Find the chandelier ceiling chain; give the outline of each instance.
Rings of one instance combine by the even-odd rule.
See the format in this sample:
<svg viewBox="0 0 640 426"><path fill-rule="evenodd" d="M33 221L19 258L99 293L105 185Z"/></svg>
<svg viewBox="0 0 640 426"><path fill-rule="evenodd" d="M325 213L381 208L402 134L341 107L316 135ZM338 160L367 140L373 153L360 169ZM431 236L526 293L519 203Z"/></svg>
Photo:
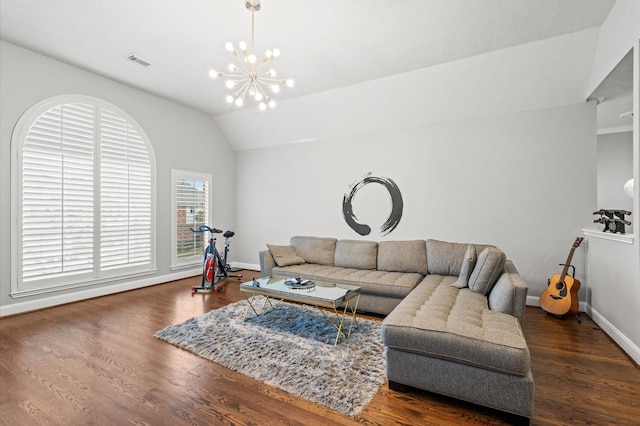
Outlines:
<svg viewBox="0 0 640 426"><path fill-rule="evenodd" d="M226 97L227 102L232 103L239 107L243 106L244 100L247 96L253 97L262 111L276 106L275 101L270 97L269 93L278 93L282 84L288 87L293 86L293 79L277 79L275 70L263 71L263 67L280 55L279 49L267 50L259 63L254 53L254 13L260 10L260 0L248 0L244 6L251 11L251 45L249 51L245 42L241 41L239 45L240 53L236 50L231 42L226 42L225 47L237 61L238 65L231 63L228 68L230 73L224 73L219 71L211 70L209 74L211 78L227 77L226 86L234 92Z"/></svg>

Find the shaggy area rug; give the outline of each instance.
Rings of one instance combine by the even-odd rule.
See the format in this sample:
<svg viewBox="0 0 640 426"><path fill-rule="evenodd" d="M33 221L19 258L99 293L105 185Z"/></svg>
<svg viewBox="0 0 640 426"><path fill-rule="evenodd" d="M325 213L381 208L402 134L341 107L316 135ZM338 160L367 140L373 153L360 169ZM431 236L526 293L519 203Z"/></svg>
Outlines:
<svg viewBox="0 0 640 426"><path fill-rule="evenodd" d="M159 331L153 336L265 383L348 415L357 415L386 381L386 361L384 347L380 336L381 322L360 318L349 339L341 339L337 346L332 346L337 332L316 308L286 303L280 303L275 310L258 318L251 311L245 323L243 319L247 303L243 300Z"/></svg>

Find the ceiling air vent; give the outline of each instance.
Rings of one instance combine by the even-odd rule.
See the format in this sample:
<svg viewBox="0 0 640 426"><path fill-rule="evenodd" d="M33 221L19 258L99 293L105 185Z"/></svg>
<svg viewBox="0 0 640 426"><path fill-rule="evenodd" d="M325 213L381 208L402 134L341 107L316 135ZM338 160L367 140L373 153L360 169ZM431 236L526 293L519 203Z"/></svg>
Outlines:
<svg viewBox="0 0 640 426"><path fill-rule="evenodd" d="M127 59L131 61L146 67L150 66L151 64L149 61L142 58L138 55L134 53L133 53L129 55L128 54Z"/></svg>

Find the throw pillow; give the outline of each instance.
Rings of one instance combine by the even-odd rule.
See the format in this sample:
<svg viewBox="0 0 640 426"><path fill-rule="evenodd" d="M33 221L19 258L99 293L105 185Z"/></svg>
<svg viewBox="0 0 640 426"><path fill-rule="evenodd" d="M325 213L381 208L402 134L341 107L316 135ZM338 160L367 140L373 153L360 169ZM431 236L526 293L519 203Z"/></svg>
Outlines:
<svg viewBox="0 0 640 426"><path fill-rule="evenodd" d="M293 247L291 246L282 246L272 245L266 244L273 257L277 265L277 266L281 267L301 264L305 263L304 259L297 255Z"/></svg>
<svg viewBox="0 0 640 426"><path fill-rule="evenodd" d="M469 279L476 263L477 257L477 253L476 249L474 245L469 244L466 250L464 259L461 267L460 274L457 281L453 282L451 286L459 288L464 288L468 286Z"/></svg>
<svg viewBox="0 0 640 426"><path fill-rule="evenodd" d="M469 279L468 286L472 291L488 295L502 273L506 260L506 256L504 252L494 247L488 247L479 254L474 268Z"/></svg>

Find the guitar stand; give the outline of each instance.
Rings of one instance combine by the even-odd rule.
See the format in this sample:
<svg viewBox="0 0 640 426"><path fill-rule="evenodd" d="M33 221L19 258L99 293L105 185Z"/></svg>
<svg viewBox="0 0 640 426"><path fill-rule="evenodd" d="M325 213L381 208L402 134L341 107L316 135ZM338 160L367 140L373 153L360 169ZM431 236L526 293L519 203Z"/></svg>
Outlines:
<svg viewBox="0 0 640 426"><path fill-rule="evenodd" d="M581 314L582 313L578 312L573 316L569 318L564 317L560 315L556 315L552 313L547 312L547 316L549 316L555 318L564 320L567 319L575 319L578 323L582 324L582 322L579 317Z"/></svg>
<svg viewBox="0 0 640 426"><path fill-rule="evenodd" d="M572 272L571 272L570 276L575 279L575 266L570 264L566 266L569 268L572 268ZM559 264L559 266L563 266L563 267L567 264Z"/></svg>

